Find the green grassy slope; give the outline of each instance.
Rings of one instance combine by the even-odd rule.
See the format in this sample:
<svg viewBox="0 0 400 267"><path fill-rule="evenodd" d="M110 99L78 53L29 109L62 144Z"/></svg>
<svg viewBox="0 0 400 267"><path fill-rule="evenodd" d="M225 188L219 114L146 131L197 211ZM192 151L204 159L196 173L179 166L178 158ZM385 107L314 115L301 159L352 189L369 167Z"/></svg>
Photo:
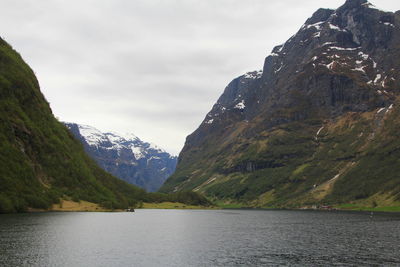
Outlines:
<svg viewBox="0 0 400 267"><path fill-rule="evenodd" d="M65 127L55 119L47 102L41 93L34 73L18 54L4 41L0 39L0 212L6 212L25 211L28 207L35 208L48 208L62 197L67 197L77 200L85 200L97 203L110 208L122 208L134 204L145 197L145 192L118 179L101 170L84 152L80 143L76 141Z"/></svg>

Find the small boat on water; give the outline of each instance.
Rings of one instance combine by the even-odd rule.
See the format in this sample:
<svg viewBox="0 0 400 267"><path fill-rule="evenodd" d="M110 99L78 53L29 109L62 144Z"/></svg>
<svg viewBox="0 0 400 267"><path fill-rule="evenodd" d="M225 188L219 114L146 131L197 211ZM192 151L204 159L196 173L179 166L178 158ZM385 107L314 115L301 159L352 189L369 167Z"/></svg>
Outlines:
<svg viewBox="0 0 400 267"><path fill-rule="evenodd" d="M124 211L128 212L135 212L134 208L129 208Z"/></svg>

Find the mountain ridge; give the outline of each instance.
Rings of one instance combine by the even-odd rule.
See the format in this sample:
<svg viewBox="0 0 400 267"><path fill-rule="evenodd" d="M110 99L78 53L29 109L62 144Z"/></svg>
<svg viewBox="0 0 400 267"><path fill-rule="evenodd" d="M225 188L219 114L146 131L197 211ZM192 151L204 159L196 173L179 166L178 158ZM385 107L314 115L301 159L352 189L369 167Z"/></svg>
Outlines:
<svg viewBox="0 0 400 267"><path fill-rule="evenodd" d="M127 182L138 186L151 192L157 191L168 177L174 172L176 164L177 157L171 155L156 145L151 143L145 142L132 133L128 133L124 135L114 132L102 132L91 126L73 123L63 122L74 135L83 145L87 153L106 171Z"/></svg>

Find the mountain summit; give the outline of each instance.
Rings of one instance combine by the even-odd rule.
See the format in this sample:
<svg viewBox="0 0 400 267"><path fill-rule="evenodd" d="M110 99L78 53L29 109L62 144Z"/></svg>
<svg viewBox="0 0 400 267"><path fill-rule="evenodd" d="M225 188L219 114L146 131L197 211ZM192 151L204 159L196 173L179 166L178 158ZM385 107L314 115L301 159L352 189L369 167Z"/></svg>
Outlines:
<svg viewBox="0 0 400 267"><path fill-rule="evenodd" d="M67 126L77 139L81 141L86 151L103 169L127 182L141 187L151 192L157 191L165 181L174 171L176 166L177 158L171 155L156 145L142 141L136 136L132 134L123 135L111 132L103 133L91 126L83 125L72 123L63 123Z"/></svg>
<svg viewBox="0 0 400 267"><path fill-rule="evenodd" d="M165 184L161 190L165 192L188 190L198 191L218 200L243 203L249 206L295 206L325 203L345 203L353 201L363 201L367 203L393 202L399 200L400 184L399 174L400 141L398 137L400 122L398 106L400 61L399 30L400 13L385 12L378 9L366 0L349 0L336 10L319 9L300 27L299 31L283 44L275 47L270 55L265 60L263 70L249 72L235 79L229 84L197 130L188 137L180 155L176 172Z"/></svg>

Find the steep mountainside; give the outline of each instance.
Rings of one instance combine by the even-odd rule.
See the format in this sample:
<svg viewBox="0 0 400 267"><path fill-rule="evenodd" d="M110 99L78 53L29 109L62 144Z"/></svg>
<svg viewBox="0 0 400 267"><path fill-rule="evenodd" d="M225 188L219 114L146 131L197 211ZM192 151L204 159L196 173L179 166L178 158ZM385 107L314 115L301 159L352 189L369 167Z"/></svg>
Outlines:
<svg viewBox="0 0 400 267"><path fill-rule="evenodd" d="M296 207L304 205L362 202L368 205L392 205L400 199L400 123L399 90L400 52L400 12L393 13L381 11L365 0L349 0L337 10L320 9L285 43L274 48L271 55L267 57L262 71L251 72L232 80L198 129L188 137L179 158L176 173L167 180L162 188L162 192L194 190L213 198L227 202L237 202L251 206L269 207L273 206Z"/></svg>
<svg viewBox="0 0 400 267"><path fill-rule="evenodd" d="M76 138L82 142L86 151L103 169L127 182L141 187L151 192L157 191L169 176L174 172L178 157L172 156L155 145L141 141L139 138L132 134L124 136L114 133L103 133L93 127L85 125L80 125L73 123L65 123Z"/></svg>
<svg viewBox="0 0 400 267"><path fill-rule="evenodd" d="M120 208L135 204L139 200L143 199L145 192L114 177L104 171L92 160L86 155L82 146L73 136L66 127L55 119L47 102L40 91L38 82L33 72L17 53L4 41L0 38L0 212L8 212L23 211L29 208L49 208L51 204L59 202L60 198L65 198L75 200L85 200L97 203L108 208Z"/></svg>

